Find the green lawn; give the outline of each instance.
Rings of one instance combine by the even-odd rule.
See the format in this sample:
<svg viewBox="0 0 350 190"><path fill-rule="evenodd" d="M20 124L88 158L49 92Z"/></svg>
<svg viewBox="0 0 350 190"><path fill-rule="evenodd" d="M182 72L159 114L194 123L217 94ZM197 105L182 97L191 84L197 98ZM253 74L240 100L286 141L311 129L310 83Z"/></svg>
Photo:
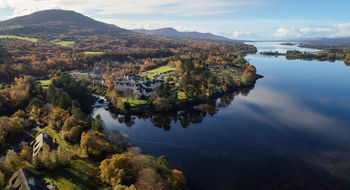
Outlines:
<svg viewBox="0 0 350 190"><path fill-rule="evenodd" d="M94 164L89 161L78 159L80 160L75 160L71 161L71 163L70 167L66 168L58 169L56 170L54 175L45 178L45 181L50 182L52 182L57 188L58 189L83 190L88 189L102 189L101 185L99 184L97 180L99 172L98 166Z"/></svg>
<svg viewBox="0 0 350 190"><path fill-rule="evenodd" d="M128 98L123 97L121 98L123 102L129 102L132 108L133 107L134 107L142 105L148 104L148 102L144 100L139 100Z"/></svg>
<svg viewBox="0 0 350 190"><path fill-rule="evenodd" d="M25 40L36 43L38 40L38 39L33 38L23 37L11 35L0 35L0 39L7 39L5 38L16 39Z"/></svg>
<svg viewBox="0 0 350 190"><path fill-rule="evenodd" d="M102 55L105 53L103 52L84 52L85 55Z"/></svg>
<svg viewBox="0 0 350 190"><path fill-rule="evenodd" d="M172 71L173 71L177 69L172 67L166 66L160 66L162 67L158 67L158 68L143 72L143 75L147 75L147 77L152 78L154 78L154 76L165 72Z"/></svg>
<svg viewBox="0 0 350 190"><path fill-rule="evenodd" d="M236 68L232 67L227 67L224 69L225 68L215 67L211 67L210 70L210 72L214 74L217 78L222 79L222 78L230 76L234 78L240 78L241 74L242 76L242 71Z"/></svg>
<svg viewBox="0 0 350 190"><path fill-rule="evenodd" d="M180 91L178 91L178 92L177 96L178 94L178 99L181 100L185 100L186 98L186 96L184 92Z"/></svg>
<svg viewBox="0 0 350 190"><path fill-rule="evenodd" d="M0 31L8 31L22 28L24 27L20 25L14 25L16 26L12 26L4 27L0 28Z"/></svg>
<svg viewBox="0 0 350 190"><path fill-rule="evenodd" d="M49 86L51 83L51 81L49 80L39 80L40 84L43 86Z"/></svg>
<svg viewBox="0 0 350 190"><path fill-rule="evenodd" d="M66 47L73 47L75 43L74 41L63 41L56 39L58 40L53 40L52 42L58 45L60 45Z"/></svg>
<svg viewBox="0 0 350 190"><path fill-rule="evenodd" d="M39 132L48 134L48 135L56 140L57 144L62 145L66 147L72 148L71 147L64 139L61 138L61 137L55 130L49 127L44 127L46 128L36 130Z"/></svg>

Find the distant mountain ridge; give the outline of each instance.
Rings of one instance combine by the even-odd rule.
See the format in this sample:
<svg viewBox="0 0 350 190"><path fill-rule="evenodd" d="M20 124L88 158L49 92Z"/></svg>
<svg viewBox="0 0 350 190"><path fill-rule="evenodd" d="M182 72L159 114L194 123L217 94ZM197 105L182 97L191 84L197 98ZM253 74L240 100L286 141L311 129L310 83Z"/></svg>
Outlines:
<svg viewBox="0 0 350 190"><path fill-rule="evenodd" d="M333 38L320 37L316 38L303 38L287 40L288 41L295 41L305 43L315 44L324 45L350 45L350 37L345 37Z"/></svg>
<svg viewBox="0 0 350 190"><path fill-rule="evenodd" d="M163 28L155 30L146 30L142 29L136 30L129 30L121 28L112 24L108 24L101 22L95 20L82 14L78 13L74 11L66 10L53 9L51 10L40 11L28 15L17 17L4 21L0 21L0 34L31 36L42 38L46 38L47 35L56 36L56 37L62 34L75 35L75 34L82 35L100 35L129 36L136 36L142 38L147 36L144 35L150 35L182 39L208 40L226 42L241 43L242 41L232 39L208 33L192 32L182 32L178 31L173 28Z"/></svg>
<svg viewBox="0 0 350 190"><path fill-rule="evenodd" d="M235 40L221 36L215 35L210 33L190 32L181 32L169 27L170 28L163 28L152 30L138 29L132 30L135 32L152 35L156 35L161 36L173 38L186 38L190 39L207 40L217 41L234 42L240 42L237 40Z"/></svg>

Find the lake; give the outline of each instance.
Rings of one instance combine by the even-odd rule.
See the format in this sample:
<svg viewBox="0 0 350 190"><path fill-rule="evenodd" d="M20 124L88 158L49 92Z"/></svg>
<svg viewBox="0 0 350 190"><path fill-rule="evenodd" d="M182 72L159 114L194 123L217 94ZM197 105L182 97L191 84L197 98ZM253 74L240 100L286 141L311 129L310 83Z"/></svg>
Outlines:
<svg viewBox="0 0 350 190"><path fill-rule="evenodd" d="M350 189L350 67L340 61L332 62L327 62L295 60L286 60L284 56L275 57L253 54L246 57L249 62L257 67L257 72L265 77L258 80L254 88L243 90L234 94L225 96L205 105L171 114L155 115L144 118L134 116L127 118L113 115L103 108L96 108L92 111L94 116L100 113L107 127L105 131L111 137L115 131L121 131L127 134L132 144L141 148L143 153L156 156L165 155L169 158L174 168L181 169L188 181L189 189L202 189L206 190L221 189L255 190L266 189ZM301 49L295 46L284 46L271 42L252 43L260 51L285 51L289 49L297 49L309 51L316 51L309 49Z"/></svg>

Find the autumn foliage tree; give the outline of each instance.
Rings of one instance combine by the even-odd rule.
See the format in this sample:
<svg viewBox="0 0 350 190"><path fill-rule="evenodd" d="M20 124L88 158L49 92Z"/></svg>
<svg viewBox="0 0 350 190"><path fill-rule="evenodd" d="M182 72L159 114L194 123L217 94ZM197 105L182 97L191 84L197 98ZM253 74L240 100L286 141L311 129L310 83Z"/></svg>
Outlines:
<svg viewBox="0 0 350 190"><path fill-rule="evenodd" d="M102 161L99 168L100 168L101 173L100 175L102 180L107 183L111 184L113 186L120 184L126 185L130 185L134 183L136 178L137 172L137 171L131 161L130 158L123 154L114 154L112 158Z"/></svg>
<svg viewBox="0 0 350 190"><path fill-rule="evenodd" d="M83 132L81 136L81 140L80 145L83 150L85 150L88 155L96 157L101 157L108 153L109 153L112 151L112 147L110 143L108 142L107 138L104 134L97 131L90 130L87 132Z"/></svg>

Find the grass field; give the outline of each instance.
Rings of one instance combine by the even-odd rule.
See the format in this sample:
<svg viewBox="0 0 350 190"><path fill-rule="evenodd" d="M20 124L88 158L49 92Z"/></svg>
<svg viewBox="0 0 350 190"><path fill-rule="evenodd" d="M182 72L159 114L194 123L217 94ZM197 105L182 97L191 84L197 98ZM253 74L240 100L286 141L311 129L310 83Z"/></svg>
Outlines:
<svg viewBox="0 0 350 190"><path fill-rule="evenodd" d="M105 53L103 52L84 52L85 55L102 55Z"/></svg>
<svg viewBox="0 0 350 190"><path fill-rule="evenodd" d="M180 91L178 91L177 97L178 95L178 100L185 100L186 98L186 96L184 92Z"/></svg>
<svg viewBox="0 0 350 190"><path fill-rule="evenodd" d="M51 81L49 80L39 80L40 84L43 86L49 86L51 83Z"/></svg>
<svg viewBox="0 0 350 190"><path fill-rule="evenodd" d="M173 71L177 69L172 67L166 66L162 66L160 67L159 67L155 69L144 72L143 71L143 75L147 75L148 78L152 78L153 80L154 76L155 76L162 73L170 71Z"/></svg>
<svg viewBox="0 0 350 190"><path fill-rule="evenodd" d="M0 39L7 39L5 38L16 39L25 40L36 43L38 40L38 39L33 38L23 37L11 35L0 35Z"/></svg>
<svg viewBox="0 0 350 190"><path fill-rule="evenodd" d="M242 76L242 71L236 68L230 67L223 68L219 67L211 67L210 70L211 73L215 74L216 77L220 79L222 79L222 78L231 76L232 78L236 79L240 78L241 74Z"/></svg>
<svg viewBox="0 0 350 190"><path fill-rule="evenodd" d="M75 42L73 41L63 41L56 39L58 40L53 40L52 42L58 45L60 45L66 47L70 47L74 46Z"/></svg>
<svg viewBox="0 0 350 190"><path fill-rule="evenodd" d="M69 144L61 138L57 132L53 129L49 127L44 127L46 128L36 130L39 132L48 134L49 136L56 140L57 144L62 145L68 147L69 147Z"/></svg>
<svg viewBox="0 0 350 190"><path fill-rule="evenodd" d="M75 160L71 161L71 166L67 168L59 169L58 168L55 172L55 176L51 176L47 178L45 178L45 181L49 182L49 181L53 183L57 188L58 189L59 189L82 190L94 188L95 189L101 189L97 186L100 186L96 180L98 176L97 176L99 172L98 166L88 161L78 159L80 160Z"/></svg>
<svg viewBox="0 0 350 190"><path fill-rule="evenodd" d="M121 98L123 102L129 102L132 108L133 107L134 107L142 105L148 104L148 102L144 100L139 100L127 98L123 97L124 98Z"/></svg>

